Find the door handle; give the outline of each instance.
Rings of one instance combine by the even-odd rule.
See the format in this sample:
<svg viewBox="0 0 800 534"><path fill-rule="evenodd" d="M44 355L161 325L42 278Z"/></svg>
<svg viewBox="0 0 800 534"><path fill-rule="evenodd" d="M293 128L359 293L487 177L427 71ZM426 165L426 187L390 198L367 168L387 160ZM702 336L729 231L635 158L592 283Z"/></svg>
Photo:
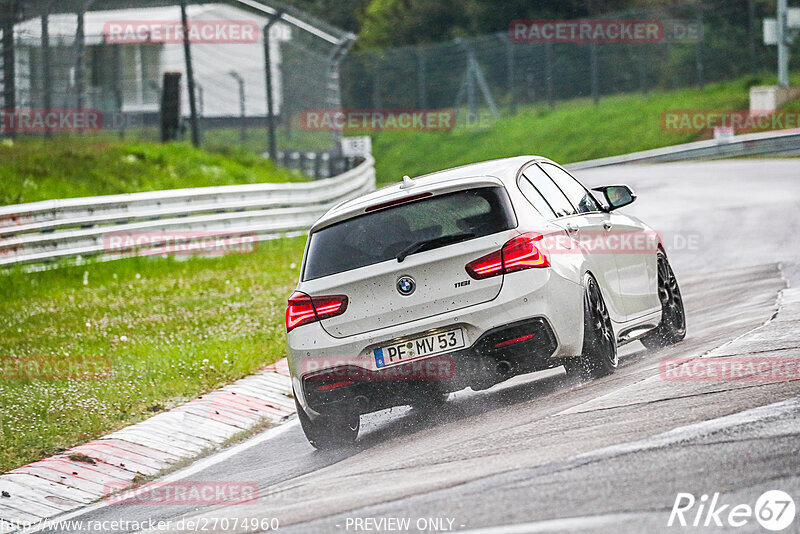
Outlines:
<svg viewBox="0 0 800 534"><path fill-rule="evenodd" d="M571 223L566 224L566 229L569 234L573 234L578 232L579 228L575 225Z"/></svg>
<svg viewBox="0 0 800 534"><path fill-rule="evenodd" d="M613 224L608 221L604 221L606 222L603 222L603 228L607 231L611 231L613 227Z"/></svg>

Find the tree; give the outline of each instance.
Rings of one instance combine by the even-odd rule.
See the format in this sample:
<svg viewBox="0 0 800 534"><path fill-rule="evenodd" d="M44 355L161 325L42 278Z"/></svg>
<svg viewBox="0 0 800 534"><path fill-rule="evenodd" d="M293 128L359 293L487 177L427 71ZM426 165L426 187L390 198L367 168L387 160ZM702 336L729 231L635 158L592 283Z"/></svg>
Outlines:
<svg viewBox="0 0 800 534"><path fill-rule="evenodd" d="M321 19L335 26L348 31L356 33L360 30L360 21L364 14L370 0L289 0L288 3Z"/></svg>
<svg viewBox="0 0 800 534"><path fill-rule="evenodd" d="M362 48L377 48L446 40L469 33L468 5L472 0L371 0L361 20L361 31L358 45Z"/></svg>
<svg viewBox="0 0 800 534"><path fill-rule="evenodd" d="M573 19L585 17L594 17L635 8L649 8L669 5L691 3L684 0L506 0L499 2L495 0L370 0L360 20L361 37L359 46L363 48L375 48L416 44L426 42L446 40L461 36L469 36L506 31L514 19ZM720 3L739 4L746 10L746 0L720 0Z"/></svg>

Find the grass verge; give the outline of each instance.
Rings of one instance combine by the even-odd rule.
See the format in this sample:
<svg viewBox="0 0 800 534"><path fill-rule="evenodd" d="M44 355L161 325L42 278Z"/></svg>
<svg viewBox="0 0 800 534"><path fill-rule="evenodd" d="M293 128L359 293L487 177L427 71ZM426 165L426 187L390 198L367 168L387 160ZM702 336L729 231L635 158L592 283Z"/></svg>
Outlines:
<svg viewBox="0 0 800 534"><path fill-rule="evenodd" d="M173 143L129 142L72 137L65 137L54 140L26 139L0 144L0 205L25 203L49 199L113 194L168 189L253 183L299 181L304 179L300 175L277 167L257 154L242 148L228 148L214 152L194 148L186 143Z"/></svg>
<svg viewBox="0 0 800 534"><path fill-rule="evenodd" d="M381 133L373 138L373 153L375 157L378 182L382 185L398 181L405 175L415 176L460 165L498 158L529 154L543 155L563 164L690 142L709 137L709 132L678 133L664 130L661 124L662 112L670 110L741 110L749 108L749 90L752 85L775 83L767 79L749 77L741 80L709 85L704 90L690 89L653 92L644 97L639 94L620 95L603 98L596 107L590 100L578 100L560 103L552 109L545 105L522 108L516 116L500 116L489 128L473 129L463 128L444 133L426 132ZM800 76L795 76L794 83L800 82Z"/></svg>
<svg viewBox="0 0 800 534"><path fill-rule="evenodd" d="M132 258L34 273L13 272L0 276L0 368L0 472L40 459L136 422L247 375L285 355L284 313L285 300L297 280L305 237L263 242L253 254L208 258ZM92 370L88 375L64 380L64 370Z"/></svg>

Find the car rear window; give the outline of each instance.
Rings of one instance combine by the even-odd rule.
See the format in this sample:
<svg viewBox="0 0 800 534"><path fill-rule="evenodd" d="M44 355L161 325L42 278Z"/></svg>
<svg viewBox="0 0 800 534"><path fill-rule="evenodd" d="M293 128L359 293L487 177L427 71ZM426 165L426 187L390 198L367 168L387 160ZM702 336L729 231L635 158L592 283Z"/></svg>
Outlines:
<svg viewBox="0 0 800 534"><path fill-rule="evenodd" d="M514 228L517 224L506 190L502 187L481 187L431 197L352 218L321 229L311 234L303 276L304 281L331 275L393 259L414 244L433 239L444 238L442 246L453 243L446 240L452 235L459 241L478 238ZM440 246L433 246L424 250L431 250Z"/></svg>

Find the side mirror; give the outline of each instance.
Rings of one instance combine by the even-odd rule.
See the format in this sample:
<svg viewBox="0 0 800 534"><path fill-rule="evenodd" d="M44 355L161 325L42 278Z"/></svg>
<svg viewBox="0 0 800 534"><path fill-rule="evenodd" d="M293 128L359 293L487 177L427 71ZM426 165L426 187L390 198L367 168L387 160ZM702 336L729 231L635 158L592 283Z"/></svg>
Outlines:
<svg viewBox="0 0 800 534"><path fill-rule="evenodd" d="M595 188L592 190L600 192L604 195L606 204L606 211L610 212L631 204L636 200L637 196L627 185L613 185Z"/></svg>

